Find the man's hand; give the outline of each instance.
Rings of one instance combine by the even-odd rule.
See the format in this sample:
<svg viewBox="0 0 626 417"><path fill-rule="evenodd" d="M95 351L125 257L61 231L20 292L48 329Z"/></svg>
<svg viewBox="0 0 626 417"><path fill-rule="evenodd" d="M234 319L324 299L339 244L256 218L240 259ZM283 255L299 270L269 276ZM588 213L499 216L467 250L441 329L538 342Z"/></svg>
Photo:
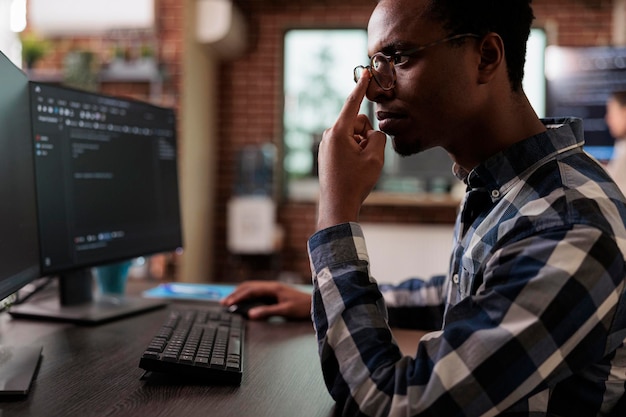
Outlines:
<svg viewBox="0 0 626 417"><path fill-rule="evenodd" d="M367 116L358 113L371 79L369 71L363 71L363 75L346 101L334 126L324 132L319 149L319 170L320 192L318 219L318 230L344 222L357 221L361 205L380 177L384 161L384 152L386 137L382 132L374 130L371 122Z"/></svg>
<svg viewBox="0 0 626 417"><path fill-rule="evenodd" d="M291 319L310 319L311 305L311 294L306 293L286 284L275 281L246 281L236 287L235 291L220 302L223 306L229 306L237 303L243 300L265 297L271 297L276 298L277 304L266 305L255 307L248 311L248 317L253 320L265 319L271 316L280 316Z"/></svg>

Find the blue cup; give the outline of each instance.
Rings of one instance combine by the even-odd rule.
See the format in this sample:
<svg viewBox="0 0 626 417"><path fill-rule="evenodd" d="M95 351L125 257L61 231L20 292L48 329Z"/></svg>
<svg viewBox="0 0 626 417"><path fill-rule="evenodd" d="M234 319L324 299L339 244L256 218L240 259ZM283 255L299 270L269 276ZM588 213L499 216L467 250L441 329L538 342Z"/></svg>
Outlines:
<svg viewBox="0 0 626 417"><path fill-rule="evenodd" d="M132 261L126 261L118 263L105 265L94 268L95 276L100 294L105 295L123 295L125 292L126 284L129 270L132 264Z"/></svg>

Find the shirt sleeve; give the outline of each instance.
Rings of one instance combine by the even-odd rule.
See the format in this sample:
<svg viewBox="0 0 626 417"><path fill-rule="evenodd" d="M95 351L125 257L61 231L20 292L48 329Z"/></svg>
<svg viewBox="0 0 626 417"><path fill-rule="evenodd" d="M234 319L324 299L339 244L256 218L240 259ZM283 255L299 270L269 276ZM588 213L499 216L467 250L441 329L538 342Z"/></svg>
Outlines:
<svg viewBox="0 0 626 417"><path fill-rule="evenodd" d="M433 330L441 328L444 310L444 297L445 275L436 275L427 280L416 278L410 278L398 284L379 284L379 288L383 296L386 307L390 326L398 328L426 330Z"/></svg>
<svg viewBox="0 0 626 417"><path fill-rule="evenodd" d="M384 301L378 286L368 273L368 258L362 232L357 224L351 222L320 231L309 239L309 253L313 275L313 316L325 382L342 415L446 415L469 416L496 415L567 378L577 371L601 359L606 354L609 329L622 291L625 261L614 240L593 228L580 226L571 229L547 231L495 250L481 272L482 283L474 293L448 309L443 329L423 336L413 357L403 357L394 341L387 323Z"/></svg>

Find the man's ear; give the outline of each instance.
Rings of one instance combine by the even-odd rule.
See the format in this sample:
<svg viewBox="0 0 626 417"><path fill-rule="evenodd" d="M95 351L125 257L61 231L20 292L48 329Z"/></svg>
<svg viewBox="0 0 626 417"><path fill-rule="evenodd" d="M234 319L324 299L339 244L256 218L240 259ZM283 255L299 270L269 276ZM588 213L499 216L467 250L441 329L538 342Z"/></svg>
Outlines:
<svg viewBox="0 0 626 417"><path fill-rule="evenodd" d="M501 37L496 33L492 32L484 36L481 40L479 45L480 51L479 78L479 83L483 84L488 82L497 74L499 70L506 69L504 45Z"/></svg>

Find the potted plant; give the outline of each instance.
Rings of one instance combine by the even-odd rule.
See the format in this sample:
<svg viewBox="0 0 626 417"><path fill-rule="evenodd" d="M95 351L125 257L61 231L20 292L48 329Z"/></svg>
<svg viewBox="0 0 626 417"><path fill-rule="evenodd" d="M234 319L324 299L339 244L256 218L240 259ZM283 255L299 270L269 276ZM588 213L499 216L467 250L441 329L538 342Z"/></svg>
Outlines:
<svg viewBox="0 0 626 417"><path fill-rule="evenodd" d="M28 69L32 69L37 61L47 54L49 49L49 45L47 41L39 37L33 33L27 33L21 37L22 49L22 57L24 65Z"/></svg>

